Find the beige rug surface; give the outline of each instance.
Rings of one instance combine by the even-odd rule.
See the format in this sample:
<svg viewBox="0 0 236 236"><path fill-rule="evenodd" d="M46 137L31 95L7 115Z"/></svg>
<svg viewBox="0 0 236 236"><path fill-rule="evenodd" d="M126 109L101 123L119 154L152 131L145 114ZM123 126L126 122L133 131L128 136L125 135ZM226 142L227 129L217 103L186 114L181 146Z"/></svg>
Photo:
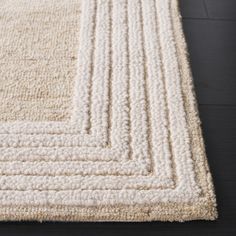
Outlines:
<svg viewBox="0 0 236 236"><path fill-rule="evenodd" d="M215 196L211 176L207 162L189 66L177 0L30 0L0 0L0 220L105 221L182 221L199 219L214 220L217 216Z"/></svg>

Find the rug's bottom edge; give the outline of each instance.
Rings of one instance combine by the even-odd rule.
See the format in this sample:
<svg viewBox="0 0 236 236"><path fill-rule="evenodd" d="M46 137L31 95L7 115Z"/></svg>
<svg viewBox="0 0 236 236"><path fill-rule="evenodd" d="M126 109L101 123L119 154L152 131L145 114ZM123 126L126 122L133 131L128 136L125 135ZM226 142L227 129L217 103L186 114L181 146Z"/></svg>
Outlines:
<svg viewBox="0 0 236 236"><path fill-rule="evenodd" d="M184 204L184 206L178 203L162 206L104 206L98 207L68 206L22 207L1 207L0 212L0 220L3 221L40 221L67 221L74 222L72 221L91 222L111 222L115 221L122 222L137 222L160 221L177 221L179 222L195 220L215 220L218 216L215 204L209 202L202 204Z"/></svg>

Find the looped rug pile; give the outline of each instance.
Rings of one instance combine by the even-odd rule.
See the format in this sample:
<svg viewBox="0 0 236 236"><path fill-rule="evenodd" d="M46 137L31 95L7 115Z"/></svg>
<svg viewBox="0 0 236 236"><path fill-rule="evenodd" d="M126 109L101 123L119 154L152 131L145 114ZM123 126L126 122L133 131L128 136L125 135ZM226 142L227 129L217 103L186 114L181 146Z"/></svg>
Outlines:
<svg viewBox="0 0 236 236"><path fill-rule="evenodd" d="M199 219L213 220L217 217L215 198L211 177L206 159L190 71L188 64L177 0L0 0L0 220L41 220L80 221L181 221Z"/></svg>

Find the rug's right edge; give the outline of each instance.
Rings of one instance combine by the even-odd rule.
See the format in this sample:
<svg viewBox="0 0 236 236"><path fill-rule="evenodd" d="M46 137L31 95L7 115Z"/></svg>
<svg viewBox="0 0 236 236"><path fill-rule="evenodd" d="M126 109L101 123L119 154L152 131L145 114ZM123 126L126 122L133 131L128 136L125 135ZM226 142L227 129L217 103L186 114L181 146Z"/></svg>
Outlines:
<svg viewBox="0 0 236 236"><path fill-rule="evenodd" d="M183 32L181 16L179 6L179 0L170 1L171 16L176 47L179 63L182 82L183 100L184 98L187 119L191 140L192 153L193 153L195 159L196 167L197 181L199 182L203 192L204 198L201 200L204 201L204 205L209 209L202 217L204 219L208 219L215 220L218 216L216 205L216 199L212 176L210 172L208 161L206 155L205 147L202 132L196 96L192 76L189 59L187 46L184 34Z"/></svg>

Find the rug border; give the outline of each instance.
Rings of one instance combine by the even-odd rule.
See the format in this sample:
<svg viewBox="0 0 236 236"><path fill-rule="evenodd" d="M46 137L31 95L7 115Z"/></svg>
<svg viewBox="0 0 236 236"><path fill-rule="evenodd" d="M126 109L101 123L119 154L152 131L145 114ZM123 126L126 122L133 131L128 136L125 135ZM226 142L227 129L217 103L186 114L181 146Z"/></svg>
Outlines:
<svg viewBox="0 0 236 236"><path fill-rule="evenodd" d="M203 196L199 198L199 201L192 203L161 203L157 205L139 205L129 206L125 205L92 207L74 206L43 206L39 207L29 206L17 206L13 207L3 206L0 210L0 220L4 221L8 220L12 221L17 220L58 221L100 221L104 222L113 221L171 221L182 221L202 219L209 220L213 220L217 218L216 201L213 184L206 156L205 151L199 117L198 113L196 97L193 88L193 83L188 57L187 48L183 32L179 11L178 0L171 1L171 19L174 29L174 35L177 53L177 57L181 65L180 71L182 80L181 81L184 101L187 117L187 121L189 125L189 131L192 143L192 152L194 153L195 165L198 170L197 173L197 179L203 191ZM196 151L198 151L197 156L196 155Z"/></svg>

